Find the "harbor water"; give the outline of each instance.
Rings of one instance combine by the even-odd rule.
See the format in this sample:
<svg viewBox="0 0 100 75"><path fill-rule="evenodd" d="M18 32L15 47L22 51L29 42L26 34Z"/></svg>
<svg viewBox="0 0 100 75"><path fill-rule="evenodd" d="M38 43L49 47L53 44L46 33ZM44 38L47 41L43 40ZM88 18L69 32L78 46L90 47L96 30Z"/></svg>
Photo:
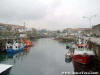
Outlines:
<svg viewBox="0 0 100 75"><path fill-rule="evenodd" d="M66 49L66 44L56 41L57 40L48 39L42 38L44 39L40 39L34 42L34 46L31 48L15 55L14 56L10 55L3 55L5 54L0 55L0 63L7 64L9 64L14 65L10 72L10 75L63 75L62 72L69 72L80 71L78 72L83 71L89 71L87 72L94 71L92 72L96 71L99 71L95 64L93 63L92 62L92 67L90 63L89 66L84 66L75 62L73 62L71 58L70 60L65 59L65 54L67 50Z"/></svg>

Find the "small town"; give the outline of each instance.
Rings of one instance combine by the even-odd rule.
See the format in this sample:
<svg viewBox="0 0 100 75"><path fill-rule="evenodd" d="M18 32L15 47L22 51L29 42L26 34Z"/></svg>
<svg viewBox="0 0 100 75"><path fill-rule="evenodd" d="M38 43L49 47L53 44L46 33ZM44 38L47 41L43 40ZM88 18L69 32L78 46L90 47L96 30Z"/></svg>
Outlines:
<svg viewBox="0 0 100 75"><path fill-rule="evenodd" d="M32 0L3 0L1 1L0 2L0 75L100 75L100 15L99 17L100 13L99 5L100 1L98 0L84 0L80 1L74 0L46 0L48 1L42 0L36 0L38 1Z"/></svg>

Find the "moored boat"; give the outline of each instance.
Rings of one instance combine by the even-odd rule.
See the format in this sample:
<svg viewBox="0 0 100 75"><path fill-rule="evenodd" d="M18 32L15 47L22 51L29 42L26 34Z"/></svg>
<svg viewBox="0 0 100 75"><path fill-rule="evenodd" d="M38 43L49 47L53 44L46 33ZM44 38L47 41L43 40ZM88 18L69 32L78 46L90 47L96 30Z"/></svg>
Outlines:
<svg viewBox="0 0 100 75"><path fill-rule="evenodd" d="M87 41L79 39L78 38L77 46L81 48L84 47L88 47Z"/></svg>
<svg viewBox="0 0 100 75"><path fill-rule="evenodd" d="M12 65L0 64L0 75L9 75L10 71L10 69L14 66Z"/></svg>
<svg viewBox="0 0 100 75"><path fill-rule="evenodd" d="M72 60L72 54L70 50L69 49L65 55L65 61L66 63L70 63Z"/></svg>
<svg viewBox="0 0 100 75"><path fill-rule="evenodd" d="M15 54L24 50L24 46L25 47L23 43L19 43L15 41L11 43L6 43L6 52L9 53Z"/></svg>
<svg viewBox="0 0 100 75"><path fill-rule="evenodd" d="M92 59L95 55L95 54L92 48L90 50L88 47L87 41L83 41L85 40L81 41L83 40L79 39L77 44L75 48L74 48L72 52L73 60L79 63L84 64L88 64Z"/></svg>
<svg viewBox="0 0 100 75"><path fill-rule="evenodd" d="M69 58L67 59L72 58L72 54L71 51L68 50L65 55L65 58Z"/></svg>
<svg viewBox="0 0 100 75"><path fill-rule="evenodd" d="M86 48L76 48L74 51L73 56L73 60L79 63L84 64L88 64L92 59L95 55L93 51L94 50L90 50Z"/></svg>
<svg viewBox="0 0 100 75"><path fill-rule="evenodd" d="M24 39L25 47L29 47L33 46L33 45L32 41L30 41L26 39Z"/></svg>

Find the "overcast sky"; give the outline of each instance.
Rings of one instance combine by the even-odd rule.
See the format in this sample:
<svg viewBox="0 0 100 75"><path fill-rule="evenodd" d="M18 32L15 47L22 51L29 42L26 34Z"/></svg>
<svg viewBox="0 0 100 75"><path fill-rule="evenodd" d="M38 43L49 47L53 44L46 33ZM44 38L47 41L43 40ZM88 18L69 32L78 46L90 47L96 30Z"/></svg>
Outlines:
<svg viewBox="0 0 100 75"><path fill-rule="evenodd" d="M100 0L0 0L0 22L6 23L17 24L23 24L24 22L30 27L34 27L40 29L44 28L52 30L63 29L63 28L76 27L90 27L89 22L90 21L86 18L81 18L84 16L89 17L94 15L98 15L96 17L92 18L92 24L98 24L100 23L99 19L100 21Z"/></svg>

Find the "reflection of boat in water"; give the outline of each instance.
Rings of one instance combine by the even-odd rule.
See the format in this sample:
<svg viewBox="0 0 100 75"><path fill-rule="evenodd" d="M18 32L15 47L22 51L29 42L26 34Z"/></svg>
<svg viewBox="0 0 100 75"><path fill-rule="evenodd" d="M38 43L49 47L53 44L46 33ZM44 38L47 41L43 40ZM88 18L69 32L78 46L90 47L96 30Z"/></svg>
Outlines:
<svg viewBox="0 0 100 75"><path fill-rule="evenodd" d="M16 53L23 51L25 46L23 45L25 44L19 43L18 43L15 41L11 43L7 43L6 46L6 52L9 53L15 54Z"/></svg>
<svg viewBox="0 0 100 75"><path fill-rule="evenodd" d="M24 49L25 51L29 51L31 47L25 47Z"/></svg>
<svg viewBox="0 0 100 75"><path fill-rule="evenodd" d="M90 73L97 72L95 73L100 73L100 65L97 66L96 67L96 63L94 61L89 64L85 65L78 63L74 61L73 60L74 72L82 73L82 72L86 73L84 72ZM91 74L94 75L100 75L98 74ZM83 74L77 74L79 75L83 75ZM92 75L90 74L89 74L88 75ZM99 68L97 67L99 66ZM87 75L85 74L84 75Z"/></svg>
<svg viewBox="0 0 100 75"><path fill-rule="evenodd" d="M65 62L68 63L70 63L72 60L72 58L65 58Z"/></svg>
<svg viewBox="0 0 100 75"><path fill-rule="evenodd" d="M7 60L6 59L6 54L5 53L1 53L0 56L0 62Z"/></svg>
<svg viewBox="0 0 100 75"><path fill-rule="evenodd" d="M12 65L0 64L0 75L9 75L10 71L12 67Z"/></svg>

